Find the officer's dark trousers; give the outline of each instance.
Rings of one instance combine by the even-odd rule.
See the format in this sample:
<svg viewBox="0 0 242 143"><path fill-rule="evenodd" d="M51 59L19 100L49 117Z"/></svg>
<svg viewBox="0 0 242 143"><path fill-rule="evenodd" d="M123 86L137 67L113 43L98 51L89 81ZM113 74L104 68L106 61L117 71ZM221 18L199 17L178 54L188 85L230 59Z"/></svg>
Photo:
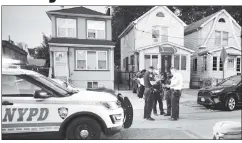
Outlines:
<svg viewBox="0 0 242 143"><path fill-rule="evenodd" d="M138 95L139 98L143 98L145 88L142 84L139 88Z"/></svg>
<svg viewBox="0 0 242 143"><path fill-rule="evenodd" d="M154 98L153 109L153 113L156 114L157 114L157 103L158 101L160 112L160 113L164 113L163 104L161 93L160 91L156 91L155 93L154 91Z"/></svg>
<svg viewBox="0 0 242 143"><path fill-rule="evenodd" d="M151 115L153 104L154 100L153 102L153 97L151 89L147 88L145 88L144 95L145 99L144 114L144 119L152 117L151 116Z"/></svg>
<svg viewBox="0 0 242 143"><path fill-rule="evenodd" d="M170 91L172 92L171 100L171 104L172 112L171 117L177 119L179 118L179 102L181 94L181 91L179 90L174 90Z"/></svg>
<svg viewBox="0 0 242 143"><path fill-rule="evenodd" d="M170 115L171 115L171 90L170 89L166 89L165 93L166 95L165 96L167 108L167 114Z"/></svg>

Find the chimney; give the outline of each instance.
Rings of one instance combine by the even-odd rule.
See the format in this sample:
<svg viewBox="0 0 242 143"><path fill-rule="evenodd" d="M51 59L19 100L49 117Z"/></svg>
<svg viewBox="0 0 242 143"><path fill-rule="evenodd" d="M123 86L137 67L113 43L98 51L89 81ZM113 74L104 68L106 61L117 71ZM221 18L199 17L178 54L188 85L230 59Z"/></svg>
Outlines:
<svg viewBox="0 0 242 143"><path fill-rule="evenodd" d="M107 7L106 11L106 15L111 16L112 16L112 7L110 6L108 7Z"/></svg>
<svg viewBox="0 0 242 143"><path fill-rule="evenodd" d="M9 39L8 41L10 42L11 41L10 34L9 37L8 35Z"/></svg>

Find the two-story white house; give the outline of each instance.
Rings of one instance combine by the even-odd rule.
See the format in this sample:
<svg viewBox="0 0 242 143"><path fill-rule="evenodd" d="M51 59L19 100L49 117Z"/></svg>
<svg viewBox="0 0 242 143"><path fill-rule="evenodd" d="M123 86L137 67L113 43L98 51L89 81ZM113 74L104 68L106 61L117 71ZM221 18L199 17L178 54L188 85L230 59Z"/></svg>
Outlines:
<svg viewBox="0 0 242 143"><path fill-rule="evenodd" d="M221 10L217 12L196 22L195 22L185 28L185 47L196 51L192 57L191 64L191 85L195 87L200 87L200 82L204 78L212 79L212 84L215 84L222 79L227 77L241 73L241 39L240 37L241 33L241 29L240 25L236 22L226 10ZM220 55L222 48L225 48L228 56L226 57L224 65L221 60ZM224 67L224 73L222 72Z"/></svg>
<svg viewBox="0 0 242 143"><path fill-rule="evenodd" d="M102 13L83 7L76 7L72 8L49 11L47 13L51 21L52 37L49 43L50 47L50 57L51 75L57 78L63 79L68 81L72 84L77 87L84 88L94 88L103 87L107 88L114 89L114 43L112 42L111 21L111 16L106 15Z"/></svg>
<svg viewBox="0 0 242 143"><path fill-rule="evenodd" d="M165 6L155 6L147 12L137 19L130 23L128 27L119 35L121 45L121 71L131 71L135 72L139 70L147 69L150 65L157 69L161 69L162 72L168 72L171 67L175 67L183 74L184 80L184 88L189 88L190 80L190 57L194 51L185 47L184 46L184 29L186 24L180 19L171 11Z"/></svg>

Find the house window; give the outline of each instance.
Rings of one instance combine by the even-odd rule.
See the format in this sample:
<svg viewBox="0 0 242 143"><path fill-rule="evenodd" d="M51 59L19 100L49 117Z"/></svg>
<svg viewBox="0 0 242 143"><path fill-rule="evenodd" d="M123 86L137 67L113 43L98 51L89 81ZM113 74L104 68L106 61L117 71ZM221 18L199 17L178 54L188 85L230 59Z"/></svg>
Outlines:
<svg viewBox="0 0 242 143"><path fill-rule="evenodd" d="M180 59L180 55L175 55L174 58L174 67L179 70L180 68L179 69L180 65L179 67Z"/></svg>
<svg viewBox="0 0 242 143"><path fill-rule="evenodd" d="M145 55L145 68L147 69L151 66L152 66L156 69L157 69L158 63L158 55Z"/></svg>
<svg viewBox="0 0 242 143"><path fill-rule="evenodd" d="M224 31L215 31L215 45L218 46L222 46L220 45L224 46L228 46L229 33Z"/></svg>
<svg viewBox="0 0 242 143"><path fill-rule="evenodd" d="M76 19L71 19L57 18L57 36L60 37L76 37Z"/></svg>
<svg viewBox="0 0 242 143"><path fill-rule="evenodd" d="M161 42L167 42L168 40L168 27L161 27Z"/></svg>
<svg viewBox="0 0 242 143"><path fill-rule="evenodd" d="M81 50L77 50L76 53L76 69L81 70L107 70L107 51L89 51Z"/></svg>
<svg viewBox="0 0 242 143"><path fill-rule="evenodd" d="M101 21L87 20L87 38L94 39L105 39L105 21Z"/></svg>
<svg viewBox="0 0 242 143"><path fill-rule="evenodd" d="M205 72L207 69L207 56L203 56L203 66Z"/></svg>
<svg viewBox="0 0 242 143"><path fill-rule="evenodd" d="M107 52L105 51L99 51L97 52L98 62L98 69L105 69L103 70L107 69Z"/></svg>
<svg viewBox="0 0 242 143"><path fill-rule="evenodd" d="M241 60L238 56L236 64L236 71L239 72L240 72L241 65L239 64L241 64Z"/></svg>
<svg viewBox="0 0 242 143"><path fill-rule="evenodd" d="M228 68L233 69L234 67L234 59L230 58L229 60L228 58Z"/></svg>
<svg viewBox="0 0 242 143"><path fill-rule="evenodd" d="M197 71L197 58L196 58L194 59L193 60L193 71Z"/></svg>
<svg viewBox="0 0 242 143"><path fill-rule="evenodd" d="M223 71L223 63L221 57L220 59L219 70L222 71Z"/></svg>
<svg viewBox="0 0 242 143"><path fill-rule="evenodd" d="M162 12L158 12L156 15L156 17L165 17L163 13Z"/></svg>
<svg viewBox="0 0 242 143"><path fill-rule="evenodd" d="M223 18L221 18L220 17L219 22L224 23L225 23L225 19Z"/></svg>
<svg viewBox="0 0 242 143"><path fill-rule="evenodd" d="M98 82L87 82L87 88L90 89L97 89L98 87Z"/></svg>
<svg viewBox="0 0 242 143"><path fill-rule="evenodd" d="M223 37L222 46L228 46L228 39L229 33L227 32L223 32Z"/></svg>
<svg viewBox="0 0 242 143"><path fill-rule="evenodd" d="M160 26L153 26L152 29L152 37L154 42L159 42L160 40L159 41L160 37Z"/></svg>
<svg viewBox="0 0 242 143"><path fill-rule="evenodd" d="M158 55L152 55L152 60L151 58L152 62L152 66L156 69L157 69L158 61Z"/></svg>
<svg viewBox="0 0 242 143"><path fill-rule="evenodd" d="M168 27L158 26L153 26L152 29L152 37L154 42L167 42L168 40Z"/></svg>
<svg viewBox="0 0 242 143"><path fill-rule="evenodd" d="M217 71L217 57L213 57L213 71Z"/></svg>
<svg viewBox="0 0 242 143"><path fill-rule="evenodd" d="M215 31L215 44L216 46L220 46L221 44L221 32L219 31Z"/></svg>

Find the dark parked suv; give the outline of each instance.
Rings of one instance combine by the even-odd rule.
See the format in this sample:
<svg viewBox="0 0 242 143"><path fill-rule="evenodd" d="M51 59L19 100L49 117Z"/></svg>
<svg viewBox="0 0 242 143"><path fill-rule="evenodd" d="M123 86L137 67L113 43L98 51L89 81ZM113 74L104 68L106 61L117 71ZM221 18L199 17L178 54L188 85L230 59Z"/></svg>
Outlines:
<svg viewBox="0 0 242 143"><path fill-rule="evenodd" d="M198 92L197 103L206 107L209 107L217 105L223 105L224 108L225 106L227 110L231 111L235 109L237 105L238 106L241 106L242 100L242 89L241 76L239 75L235 75L237 76L232 76L222 81L215 86L207 88L202 89Z"/></svg>

